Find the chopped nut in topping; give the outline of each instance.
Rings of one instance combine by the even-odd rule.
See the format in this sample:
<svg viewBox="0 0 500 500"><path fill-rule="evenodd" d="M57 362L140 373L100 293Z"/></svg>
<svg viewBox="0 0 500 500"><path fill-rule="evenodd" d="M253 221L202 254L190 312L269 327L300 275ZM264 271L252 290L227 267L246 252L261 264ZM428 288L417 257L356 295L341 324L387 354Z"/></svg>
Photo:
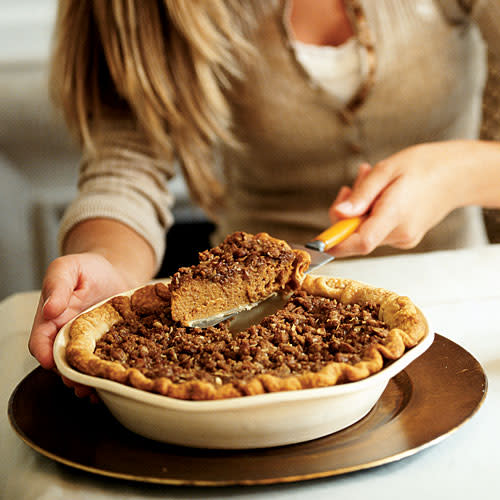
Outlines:
<svg viewBox="0 0 500 500"><path fill-rule="evenodd" d="M162 315L161 321L157 319L156 312L143 316L132 311L125 320L116 324L97 342L95 354L106 360L116 361L127 367L137 368L149 378L167 377L174 382L194 380L204 380L219 385L230 382L245 381L264 373L282 377L309 371L316 372L332 361L354 364L361 360L366 349L375 342L383 343L389 329L378 317L378 307L373 305L343 304L334 299L310 295L303 291L297 291L290 299L283 309L264 319L261 323L241 332L231 333L226 322L214 327L203 329L181 327L170 318L168 301L164 301L159 309Z"/></svg>

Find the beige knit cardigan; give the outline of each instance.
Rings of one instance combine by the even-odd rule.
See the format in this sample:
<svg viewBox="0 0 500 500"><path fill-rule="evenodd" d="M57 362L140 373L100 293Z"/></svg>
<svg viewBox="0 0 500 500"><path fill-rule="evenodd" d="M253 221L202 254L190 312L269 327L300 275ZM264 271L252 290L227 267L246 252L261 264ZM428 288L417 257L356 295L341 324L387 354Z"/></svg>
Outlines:
<svg viewBox="0 0 500 500"><path fill-rule="evenodd" d="M366 48L368 76L351 103L345 108L312 80L298 62L293 51L288 24L288 2L282 1L278 9L259 25L256 40L259 56L247 70L246 78L236 85L232 92L233 126L236 135L245 146L241 151L221 146L218 154L226 186L226 204L218 216L214 243L235 229L253 232L266 231L275 236L298 242L311 238L329 224L327 210L341 185L352 183L361 161L373 163L413 144L461 138L477 138L480 126L486 55L484 41L493 55L500 56L500 0L349 0L348 4L358 38ZM108 217L126 223L152 244L159 266L164 252L165 233L173 222L171 211L173 200L168 191L168 181L174 173L172 165L150 156L141 136L118 125L102 134L96 154L84 156L81 164L78 196L65 213L59 235L60 244L74 224L90 218ZM416 251L470 246L484 241L484 230L476 209L458 209L428 233ZM388 253L387 248L376 253Z"/></svg>

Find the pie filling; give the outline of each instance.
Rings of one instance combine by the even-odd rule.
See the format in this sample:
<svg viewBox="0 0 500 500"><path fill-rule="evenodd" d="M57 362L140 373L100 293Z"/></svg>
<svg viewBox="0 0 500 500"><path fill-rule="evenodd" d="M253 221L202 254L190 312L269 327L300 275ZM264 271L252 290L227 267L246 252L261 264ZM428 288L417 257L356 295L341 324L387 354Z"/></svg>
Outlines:
<svg viewBox="0 0 500 500"><path fill-rule="evenodd" d="M206 329L184 327L171 319L170 289L162 284L143 289L142 295L113 298L111 303L124 319L116 323L97 341L94 353L103 360L118 362L126 368L135 368L150 379L165 377L174 383L202 381L217 385L227 384L242 385L262 374L284 377L319 371L326 365L333 362L355 365L364 359L371 346L384 344L391 329L379 318L379 304L345 304L335 299L312 295L302 290L296 291L290 298L284 308L244 331L231 333L228 321Z"/></svg>
<svg viewBox="0 0 500 500"><path fill-rule="evenodd" d="M210 317L219 317L229 311L236 311L246 309L252 304L268 297L274 293L280 293L298 288L311 260L307 252L292 249L285 241L276 239L265 233L251 234L243 232L236 232L226 237L220 245L198 254L200 261L198 265L179 269L172 278L171 290L172 294L172 318L185 326L192 326L198 320Z"/></svg>

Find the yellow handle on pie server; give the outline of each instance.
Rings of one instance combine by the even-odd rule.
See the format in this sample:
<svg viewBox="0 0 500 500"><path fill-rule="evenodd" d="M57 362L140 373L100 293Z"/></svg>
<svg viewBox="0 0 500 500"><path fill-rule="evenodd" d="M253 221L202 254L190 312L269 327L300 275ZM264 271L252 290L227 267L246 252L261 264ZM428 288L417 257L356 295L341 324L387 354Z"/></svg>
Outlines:
<svg viewBox="0 0 500 500"><path fill-rule="evenodd" d="M307 243L306 247L322 251L328 250L347 238L350 235L359 227L363 219L362 217L351 217L353 218L342 219L321 233L312 241Z"/></svg>

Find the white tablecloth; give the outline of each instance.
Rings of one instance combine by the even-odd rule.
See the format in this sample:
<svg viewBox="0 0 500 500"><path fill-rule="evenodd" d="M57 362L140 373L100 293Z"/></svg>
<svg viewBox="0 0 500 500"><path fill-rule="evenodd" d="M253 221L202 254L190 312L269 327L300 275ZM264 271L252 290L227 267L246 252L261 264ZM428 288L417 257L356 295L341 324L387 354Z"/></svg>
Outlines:
<svg viewBox="0 0 500 500"><path fill-rule="evenodd" d="M500 245L491 245L474 249L372 259L337 261L322 269L321 273L357 279L410 296L426 315L433 330L460 344L477 358L488 375L489 390L485 402L475 416L440 443L403 460L369 470L324 479L268 486L213 488L178 487L128 482L97 476L60 465L32 450L18 438L10 427L7 417L7 401L14 387L37 364L27 352L27 339L38 296L36 292L21 293L10 297L0 303L0 403L3 408L0 420L0 498L7 500L63 500L123 499L240 498L283 499L323 498L418 499L450 498L454 499L493 498L500 494L500 445L500 323L496 315L500 308Z"/></svg>

